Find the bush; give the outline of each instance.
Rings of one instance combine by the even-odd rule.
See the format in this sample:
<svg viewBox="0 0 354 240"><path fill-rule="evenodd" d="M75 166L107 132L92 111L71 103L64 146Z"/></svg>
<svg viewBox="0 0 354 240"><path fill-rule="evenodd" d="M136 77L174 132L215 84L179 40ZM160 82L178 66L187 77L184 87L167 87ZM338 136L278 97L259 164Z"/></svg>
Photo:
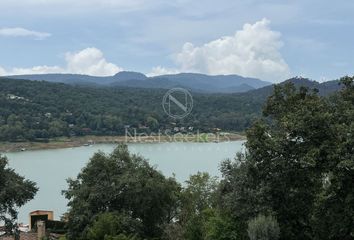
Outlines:
<svg viewBox="0 0 354 240"><path fill-rule="evenodd" d="M277 221L273 216L269 216L259 215L259 216L255 218L248 222L248 235L250 239L251 240L275 240L279 239L280 233L280 229Z"/></svg>

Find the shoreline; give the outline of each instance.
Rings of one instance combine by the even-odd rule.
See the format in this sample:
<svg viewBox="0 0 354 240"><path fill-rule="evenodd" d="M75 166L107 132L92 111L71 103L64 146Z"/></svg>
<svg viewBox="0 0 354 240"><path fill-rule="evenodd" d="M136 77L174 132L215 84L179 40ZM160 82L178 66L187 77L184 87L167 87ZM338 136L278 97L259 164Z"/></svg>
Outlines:
<svg viewBox="0 0 354 240"><path fill-rule="evenodd" d="M235 141L246 140L246 137L243 135L235 133L231 133L226 135L215 134L211 133L203 133L201 134L177 134L169 136L164 135L162 136L93 136L91 135L79 137L63 137L51 139L47 142L0 142L0 153L18 152L36 150L59 149L87 146L97 144L110 144L133 143L149 143L172 142L197 142L202 143Z"/></svg>

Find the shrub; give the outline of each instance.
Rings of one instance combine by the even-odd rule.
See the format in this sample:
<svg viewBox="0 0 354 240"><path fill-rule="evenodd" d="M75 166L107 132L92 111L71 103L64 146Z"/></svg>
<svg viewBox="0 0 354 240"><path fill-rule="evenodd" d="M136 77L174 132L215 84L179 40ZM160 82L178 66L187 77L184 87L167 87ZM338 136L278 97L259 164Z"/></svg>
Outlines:
<svg viewBox="0 0 354 240"><path fill-rule="evenodd" d="M250 239L251 240L275 240L279 239L280 231L280 229L277 220L272 216L268 216L260 215L255 218L249 221L248 224L248 235Z"/></svg>

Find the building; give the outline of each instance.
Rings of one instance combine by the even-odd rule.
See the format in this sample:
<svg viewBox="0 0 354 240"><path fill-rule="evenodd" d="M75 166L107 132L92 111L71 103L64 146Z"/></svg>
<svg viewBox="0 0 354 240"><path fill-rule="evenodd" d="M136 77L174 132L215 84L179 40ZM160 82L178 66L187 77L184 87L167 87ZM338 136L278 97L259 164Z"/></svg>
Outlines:
<svg viewBox="0 0 354 240"><path fill-rule="evenodd" d="M54 212L45 210L37 210L30 213L29 216L30 223L29 226L25 225L18 225L18 230L19 230L18 234L20 240L37 240L45 238L46 239L58 239L64 235L66 231L65 222L59 221L54 221ZM12 235L5 235L5 228L0 226L0 240L14 240L16 236Z"/></svg>
<svg viewBox="0 0 354 240"><path fill-rule="evenodd" d="M32 212L29 214L29 221L30 225L29 227L31 231L34 226L35 226L36 222L40 220L45 222L49 220L54 220L54 212L52 211L41 210L37 210Z"/></svg>

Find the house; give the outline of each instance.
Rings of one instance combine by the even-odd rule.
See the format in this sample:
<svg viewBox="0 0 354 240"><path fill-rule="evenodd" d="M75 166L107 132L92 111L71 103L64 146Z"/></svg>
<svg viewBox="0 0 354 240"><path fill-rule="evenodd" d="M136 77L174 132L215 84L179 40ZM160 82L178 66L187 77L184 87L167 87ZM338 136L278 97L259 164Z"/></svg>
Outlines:
<svg viewBox="0 0 354 240"><path fill-rule="evenodd" d="M63 233L66 232L65 226L65 222L58 221L54 221L54 215L53 211L40 210L36 210L29 214L30 220L30 225L18 225L19 233L19 240L29 240L50 239L58 239L63 236ZM14 240L16 236L12 235L5 235L5 228L0 226L0 240Z"/></svg>
<svg viewBox="0 0 354 240"><path fill-rule="evenodd" d="M40 221L36 222L36 231L26 232L19 232L19 240L31 240L50 239L61 239L59 238L63 236L63 234L59 234L47 232L46 227L46 223L43 221ZM15 236L13 235L0 235L0 240L15 240Z"/></svg>
<svg viewBox="0 0 354 240"><path fill-rule="evenodd" d="M36 222L40 220L42 221L53 220L54 220L54 215L53 211L39 210L35 210L37 211L32 211L29 215L30 224L29 228L31 231L34 225L35 227Z"/></svg>

